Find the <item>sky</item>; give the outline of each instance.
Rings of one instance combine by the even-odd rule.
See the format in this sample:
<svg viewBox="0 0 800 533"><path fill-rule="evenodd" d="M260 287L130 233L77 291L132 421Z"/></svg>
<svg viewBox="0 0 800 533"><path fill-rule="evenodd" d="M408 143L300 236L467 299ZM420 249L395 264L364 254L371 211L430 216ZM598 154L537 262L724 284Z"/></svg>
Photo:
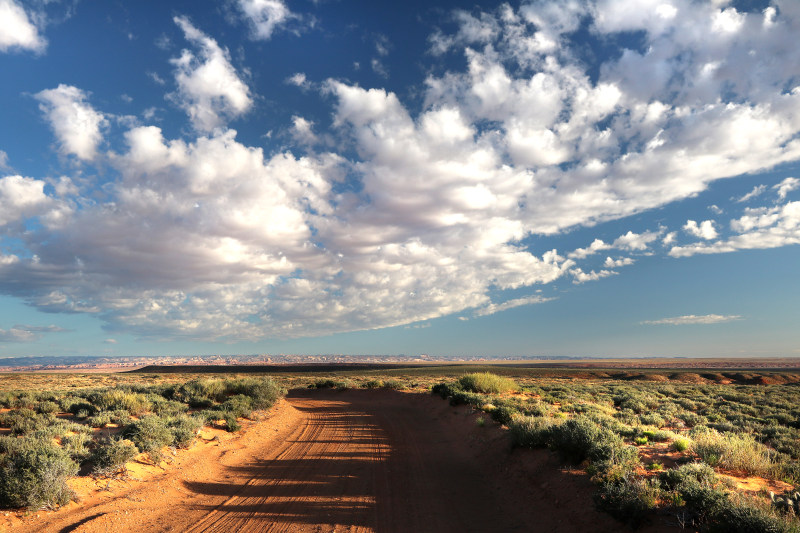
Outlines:
<svg viewBox="0 0 800 533"><path fill-rule="evenodd" d="M432 1L265 0L169 1L0 0L0 357L40 355L387 354L454 356L703 357L800 356L800 50L800 4L794 0L544 0L520 3Z"/></svg>

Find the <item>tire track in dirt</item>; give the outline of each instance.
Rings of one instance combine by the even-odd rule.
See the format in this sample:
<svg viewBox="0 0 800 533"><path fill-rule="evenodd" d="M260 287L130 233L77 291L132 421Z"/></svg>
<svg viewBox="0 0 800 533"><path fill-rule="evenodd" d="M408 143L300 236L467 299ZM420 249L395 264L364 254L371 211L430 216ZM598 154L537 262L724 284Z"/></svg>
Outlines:
<svg viewBox="0 0 800 533"><path fill-rule="evenodd" d="M250 466L255 473L236 493L214 508L201 520L192 527L189 531L268 531L276 533L296 529L298 521L308 523L312 513L317 520L335 528L346 526L353 532L372 530L375 522L372 475L384 461L386 444L379 428L367 420L368 416L360 412L351 412L348 402L326 401L299 398L292 400L292 405L305 415L305 419L277 451Z"/></svg>

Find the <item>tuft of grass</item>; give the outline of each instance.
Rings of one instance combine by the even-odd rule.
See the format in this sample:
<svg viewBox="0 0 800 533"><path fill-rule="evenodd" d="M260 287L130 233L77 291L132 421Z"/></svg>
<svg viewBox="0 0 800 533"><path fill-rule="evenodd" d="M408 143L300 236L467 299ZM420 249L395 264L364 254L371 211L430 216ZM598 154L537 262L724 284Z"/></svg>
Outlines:
<svg viewBox="0 0 800 533"><path fill-rule="evenodd" d="M488 394L497 394L519 390L518 384L512 379L486 372L484 373L475 373L467 374L461 377L458 382L462 389L469 392Z"/></svg>
<svg viewBox="0 0 800 533"><path fill-rule="evenodd" d="M774 473L775 468L772 451L764 445L756 441L752 435L728 433L720 434L715 429L696 433L692 448L704 461L713 466L718 466L732 470L749 474L765 476Z"/></svg>

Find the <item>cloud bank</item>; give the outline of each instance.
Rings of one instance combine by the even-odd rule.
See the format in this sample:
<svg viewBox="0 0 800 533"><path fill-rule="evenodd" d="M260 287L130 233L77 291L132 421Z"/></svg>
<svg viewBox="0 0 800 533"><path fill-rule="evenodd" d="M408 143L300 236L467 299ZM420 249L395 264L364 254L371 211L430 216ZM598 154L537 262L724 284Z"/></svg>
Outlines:
<svg viewBox="0 0 800 533"><path fill-rule="evenodd" d="M424 84L422 109L414 112L393 92L333 79L311 85L302 74L289 80L301 90L321 87L320 99L331 101L332 130L315 133L316 124L296 115L288 128L295 144L273 155L239 141L229 122L251 113L256 98L225 48L180 15L173 20L192 48L172 59L176 88L170 100L186 112L194 133L170 139L155 125L135 125L122 131L123 143L103 152L105 119L87 103L87 91L66 85L37 94L62 152L88 163L102 156L116 176L95 196L96 184L66 178L58 183L15 175L0 178L0 226L7 229L34 219L43 223L19 234L26 253L0 255L0 290L44 311L94 313L112 329L150 337L225 340L298 337L402 325L469 310L480 316L547 300L538 296L505 296L565 278L579 284L611 276L662 242L674 257L798 243L799 202L784 202L798 184L789 180L776 189L779 205L747 209L723 237L714 221L687 221L683 234L702 241L679 245L677 231L626 232L608 244L600 239L564 255L555 250L531 252L537 238L628 216L699 194L713 182L800 159L800 56L796 52L800 11L792 1L761 12L743 13L723 5L676 0L659 5L598 1L582 3L543 2L479 13L455 13L458 28L453 34L435 33L428 42L435 57L453 54L466 62L464 70L431 71ZM238 2L258 37L267 39L286 18L281 2ZM573 35L588 20L588 38L615 48L600 64L590 65L580 57L587 44ZM690 315L646 323L712 323L741 317ZM599 271L584 261L611 248L627 255L607 259ZM327 134L340 141L318 152L317 134ZM642 38L637 46L628 45L632 33Z"/></svg>

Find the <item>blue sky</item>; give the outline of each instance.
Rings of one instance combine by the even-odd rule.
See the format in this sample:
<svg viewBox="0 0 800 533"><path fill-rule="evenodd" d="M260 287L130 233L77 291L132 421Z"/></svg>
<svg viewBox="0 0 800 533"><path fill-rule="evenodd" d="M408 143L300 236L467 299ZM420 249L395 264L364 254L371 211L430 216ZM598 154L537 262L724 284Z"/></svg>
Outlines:
<svg viewBox="0 0 800 533"><path fill-rule="evenodd" d="M233 0L214 2L0 1L0 356L285 353L628 356L798 356L800 231L800 5L793 1L670 0L491 2L388 2Z"/></svg>

